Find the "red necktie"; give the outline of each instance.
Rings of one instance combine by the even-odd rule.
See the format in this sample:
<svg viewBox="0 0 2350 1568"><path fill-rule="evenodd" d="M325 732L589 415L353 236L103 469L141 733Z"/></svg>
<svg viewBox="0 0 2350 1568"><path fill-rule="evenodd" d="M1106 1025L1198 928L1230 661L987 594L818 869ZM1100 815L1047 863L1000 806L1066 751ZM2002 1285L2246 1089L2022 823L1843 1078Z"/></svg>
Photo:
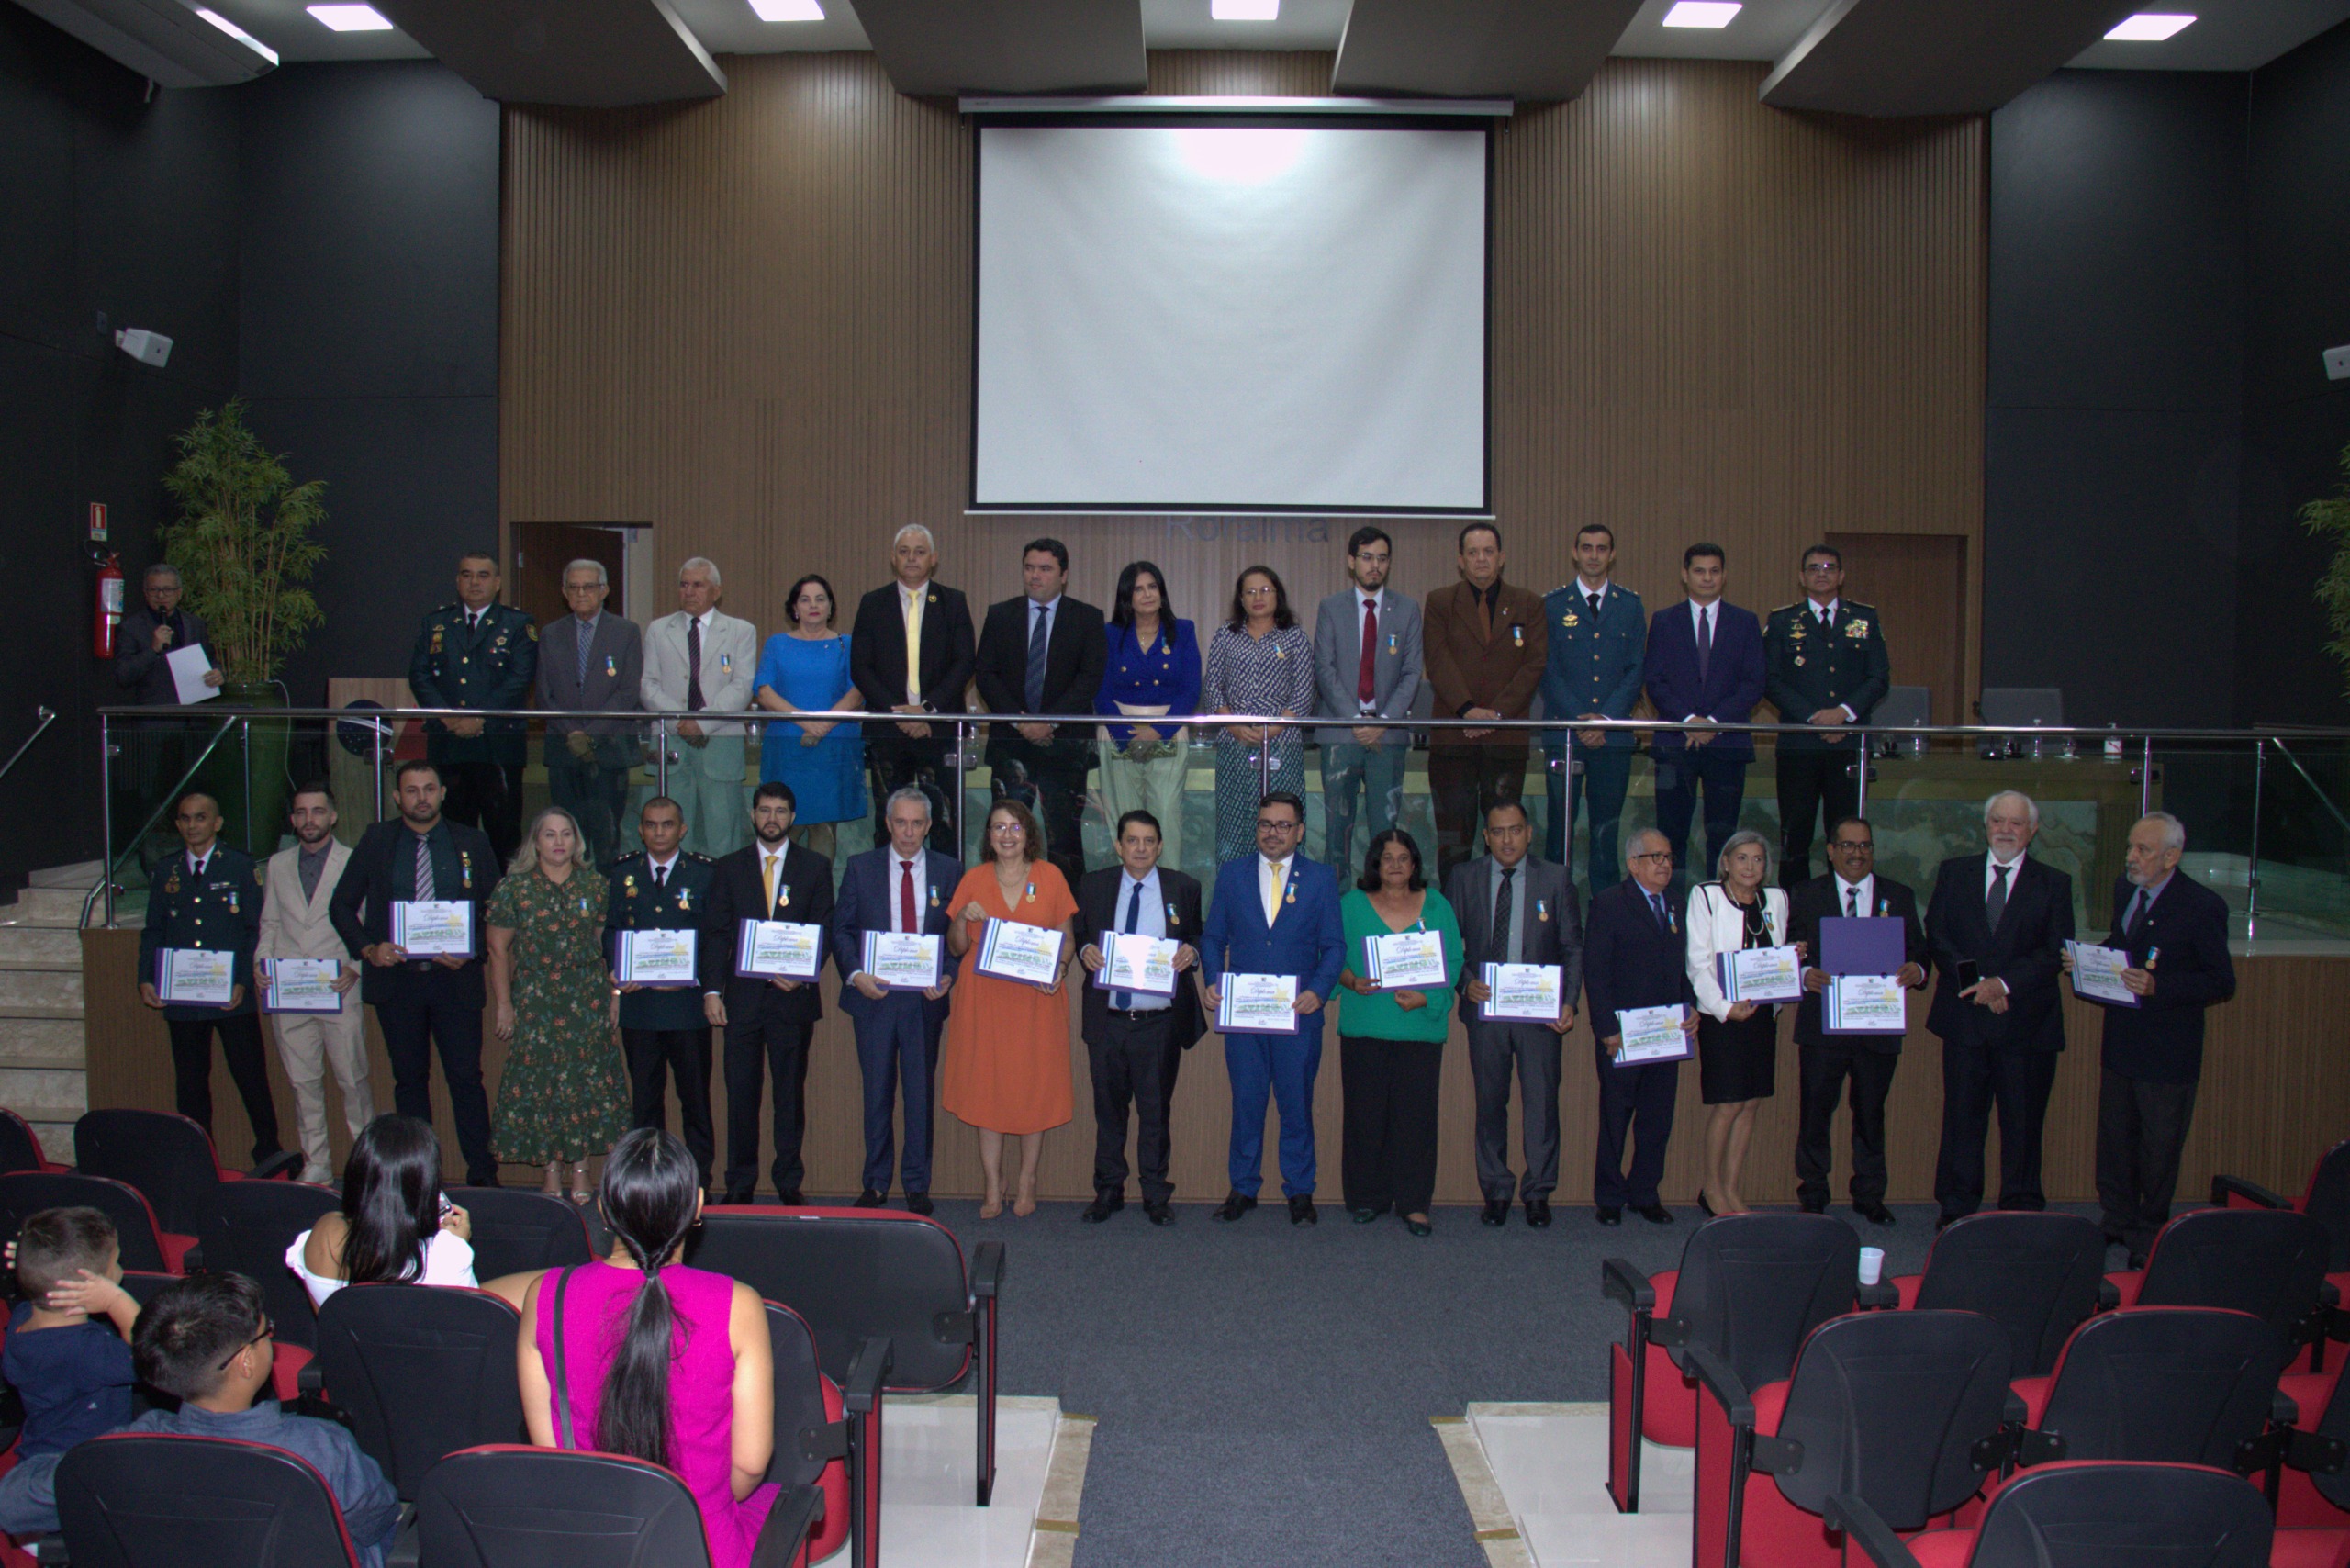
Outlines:
<svg viewBox="0 0 2350 1568"><path fill-rule="evenodd" d="M1375 661L1377 640L1376 600L1366 600L1358 686L1358 702L1367 706L1373 702L1375 695Z"/></svg>
<svg viewBox="0 0 2350 1568"><path fill-rule="evenodd" d="M917 921L915 893L912 877L912 861L901 861L901 880L900 891L900 913L901 932L905 934L919 934L920 928Z"/></svg>

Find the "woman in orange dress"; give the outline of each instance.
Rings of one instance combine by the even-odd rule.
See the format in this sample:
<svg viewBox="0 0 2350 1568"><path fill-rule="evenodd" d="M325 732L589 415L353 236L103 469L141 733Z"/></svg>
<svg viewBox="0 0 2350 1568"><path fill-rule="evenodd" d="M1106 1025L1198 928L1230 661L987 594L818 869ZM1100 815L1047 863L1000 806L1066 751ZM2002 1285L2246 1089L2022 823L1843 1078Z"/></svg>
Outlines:
<svg viewBox="0 0 2350 1568"><path fill-rule="evenodd" d="M1073 1110L1068 991L1058 979L1050 990L977 973L979 953L990 918L1058 929L1065 934L1060 962L1065 971L1071 954L1076 902L1060 872L1047 861L1037 819L1024 804L1008 799L994 804L987 823L988 860L963 875L949 902L948 950L962 958L946 1035L940 1103L979 1132L986 1190L980 1218L994 1218L1003 1208L1002 1153L1006 1134L1020 1139L1020 1167L1013 1213L1024 1217L1033 1213L1043 1132L1071 1121Z"/></svg>

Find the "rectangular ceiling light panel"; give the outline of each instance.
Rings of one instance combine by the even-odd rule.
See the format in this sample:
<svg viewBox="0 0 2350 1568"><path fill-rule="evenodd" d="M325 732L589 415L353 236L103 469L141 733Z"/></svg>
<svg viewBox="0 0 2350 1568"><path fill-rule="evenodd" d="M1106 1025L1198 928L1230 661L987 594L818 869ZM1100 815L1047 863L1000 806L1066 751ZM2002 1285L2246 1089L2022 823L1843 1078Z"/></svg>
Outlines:
<svg viewBox="0 0 2350 1568"><path fill-rule="evenodd" d="M2194 22L2198 17L2188 14L2167 14L2148 12L2131 16L2103 36L2109 41L2135 41L2156 42L2166 40Z"/></svg>
<svg viewBox="0 0 2350 1568"><path fill-rule="evenodd" d="M1725 28L1740 12L1741 6L1729 0L1678 0L1662 20L1661 25L1669 28Z"/></svg>
<svg viewBox="0 0 2350 1568"><path fill-rule="evenodd" d="M751 8L759 18L767 22L811 22L823 20L825 15L818 0L750 0Z"/></svg>
<svg viewBox="0 0 2350 1568"><path fill-rule="evenodd" d="M1210 12L1211 19L1216 21L1269 22L1278 19L1280 0L1211 0Z"/></svg>
<svg viewBox="0 0 2350 1568"><path fill-rule="evenodd" d="M324 26L336 32L353 32L392 30L394 25L366 4L322 4L307 6L308 13Z"/></svg>

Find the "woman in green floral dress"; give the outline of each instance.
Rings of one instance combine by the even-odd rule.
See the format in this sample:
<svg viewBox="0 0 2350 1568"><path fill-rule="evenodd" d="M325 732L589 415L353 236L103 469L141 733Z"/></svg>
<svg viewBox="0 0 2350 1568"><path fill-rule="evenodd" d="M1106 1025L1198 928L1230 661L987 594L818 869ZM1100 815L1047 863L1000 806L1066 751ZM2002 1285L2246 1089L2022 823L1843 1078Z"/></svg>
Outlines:
<svg viewBox="0 0 2350 1568"><path fill-rule="evenodd" d="M497 1036L510 1043L498 1094L493 1144L501 1161L546 1166L545 1192L559 1194L563 1164L573 1165L573 1200L587 1203L593 1188L588 1160L604 1155L627 1129L630 1100L616 1036L616 1001L602 944L608 890L604 877L583 860L580 831L570 812L553 807L535 817L521 850L492 896L487 914L489 980Z"/></svg>

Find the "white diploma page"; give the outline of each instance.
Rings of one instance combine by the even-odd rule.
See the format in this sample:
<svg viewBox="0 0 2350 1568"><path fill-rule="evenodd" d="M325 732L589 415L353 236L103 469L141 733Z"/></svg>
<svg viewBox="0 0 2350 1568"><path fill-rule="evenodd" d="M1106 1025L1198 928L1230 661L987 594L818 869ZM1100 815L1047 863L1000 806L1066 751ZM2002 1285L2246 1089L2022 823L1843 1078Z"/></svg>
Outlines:
<svg viewBox="0 0 2350 1568"><path fill-rule="evenodd" d="M261 991L262 1011L275 1014L341 1014L344 998L332 988L344 969L341 960L290 958L268 960L269 980Z"/></svg>
<svg viewBox="0 0 2350 1568"><path fill-rule="evenodd" d="M1294 976L1227 972L1221 980L1216 1027L1223 1033L1296 1034L1298 1027L1295 1009L1299 980Z"/></svg>
<svg viewBox="0 0 2350 1568"><path fill-rule="evenodd" d="M1680 1005L1619 1011L1616 1015L1623 1044L1615 1060L1617 1067L1685 1059L1693 1054L1689 1036L1682 1029L1685 1014Z"/></svg>
<svg viewBox="0 0 2350 1568"><path fill-rule="evenodd" d="M1097 989L1170 998L1176 990L1175 958L1181 944L1174 939L1155 938L1140 934L1119 935L1106 930L1099 935L1095 945L1104 957L1103 968L1095 974Z"/></svg>
<svg viewBox="0 0 2350 1568"><path fill-rule="evenodd" d="M740 922L734 972L743 977L814 980L820 972L822 946L822 928L812 924L744 919Z"/></svg>
<svg viewBox="0 0 2350 1568"><path fill-rule="evenodd" d="M1562 969L1559 966L1512 964L1486 964L1482 977L1492 995L1480 1007L1485 1020L1556 1023L1562 1014Z"/></svg>
<svg viewBox="0 0 2350 1568"><path fill-rule="evenodd" d="M1906 1033L1906 992L1891 976L1833 976L1821 1000L1824 1031L1829 1034L1899 1036Z"/></svg>
<svg viewBox="0 0 2350 1568"><path fill-rule="evenodd" d="M1801 967L1795 946L1786 946L1740 950L1718 956L1717 968L1726 998L1732 1002L1773 1002L1799 1001L1802 995Z"/></svg>
<svg viewBox="0 0 2350 1568"><path fill-rule="evenodd" d="M2080 999L2132 1007L2139 1006L2141 999L2128 990L2121 978L2122 971L2132 966L2128 953L2120 949L2070 941L2066 945L2075 960L2072 977L2075 992Z"/></svg>
<svg viewBox="0 0 2350 1568"><path fill-rule="evenodd" d="M632 983L654 988L671 988L698 985L698 933L692 929L654 928L619 932L616 970L622 984Z"/></svg>
<svg viewBox="0 0 2350 1568"><path fill-rule="evenodd" d="M870 931L865 935L860 969L872 977L886 989L928 991L941 983L943 937L936 935L913 935Z"/></svg>
<svg viewBox="0 0 2350 1568"><path fill-rule="evenodd" d="M442 956L471 957L475 951L473 923L474 905L470 900L448 901L396 901L390 906L393 942L412 959Z"/></svg>
<svg viewBox="0 0 2350 1568"><path fill-rule="evenodd" d="M1402 990L1443 990L1450 985L1440 932L1416 930L1364 937L1365 973L1382 992Z"/></svg>
<svg viewBox="0 0 2350 1568"><path fill-rule="evenodd" d="M1065 934L1060 930L993 918L988 921L975 970L989 977L1048 990L1058 981Z"/></svg>
<svg viewBox="0 0 2350 1568"><path fill-rule="evenodd" d="M185 705L214 700L219 695L220 689L205 683L203 678L214 668L201 644L172 647L165 654L165 662L173 676L177 702Z"/></svg>
<svg viewBox="0 0 2350 1568"><path fill-rule="evenodd" d="M229 1006L235 988L235 954L230 950L167 948L159 953L157 991L163 1002L188 1005Z"/></svg>

